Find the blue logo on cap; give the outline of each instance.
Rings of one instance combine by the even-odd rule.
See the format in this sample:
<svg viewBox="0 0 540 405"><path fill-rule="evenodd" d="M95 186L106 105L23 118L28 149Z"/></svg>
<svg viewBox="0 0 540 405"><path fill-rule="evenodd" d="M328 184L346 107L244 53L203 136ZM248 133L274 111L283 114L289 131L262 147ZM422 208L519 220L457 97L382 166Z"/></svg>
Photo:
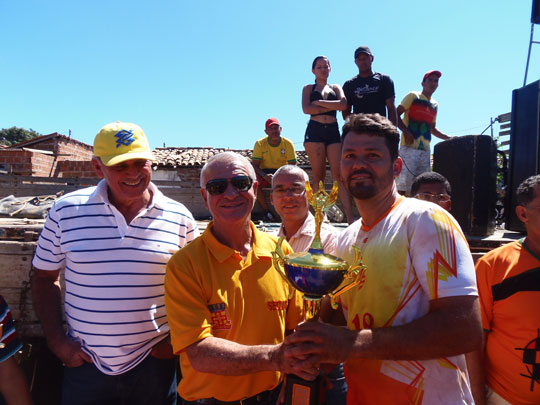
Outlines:
<svg viewBox="0 0 540 405"><path fill-rule="evenodd" d="M116 144L117 149L120 145L129 146L136 139L131 135L133 135L133 131L124 129L115 134L115 135L118 139L116 143Z"/></svg>

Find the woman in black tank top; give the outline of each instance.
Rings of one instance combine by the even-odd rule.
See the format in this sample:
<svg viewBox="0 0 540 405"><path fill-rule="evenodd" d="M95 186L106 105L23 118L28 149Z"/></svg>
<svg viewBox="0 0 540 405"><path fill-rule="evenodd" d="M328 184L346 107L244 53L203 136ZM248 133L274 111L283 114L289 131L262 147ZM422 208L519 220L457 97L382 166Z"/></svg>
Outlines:
<svg viewBox="0 0 540 405"><path fill-rule="evenodd" d="M333 179L339 182L339 196L343 205L348 223L355 221L351 198L339 176L341 142L336 112L346 110L347 102L340 84L328 84L327 80L331 69L328 58L324 56L317 56L312 64L312 71L315 76L315 83L304 86L302 94L302 108L304 113L311 115L305 135L304 146L312 167L313 177L313 190L317 192L320 180L324 182L326 173L326 161L328 161Z"/></svg>

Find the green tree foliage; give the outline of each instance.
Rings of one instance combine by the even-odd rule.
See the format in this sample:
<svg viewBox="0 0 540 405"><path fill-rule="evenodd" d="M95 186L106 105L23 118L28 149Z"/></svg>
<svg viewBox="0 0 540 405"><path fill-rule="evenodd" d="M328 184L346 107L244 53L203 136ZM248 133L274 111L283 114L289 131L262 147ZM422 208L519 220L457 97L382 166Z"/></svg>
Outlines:
<svg viewBox="0 0 540 405"><path fill-rule="evenodd" d="M15 127L9 128L0 130L0 143L2 143L9 146L12 145L41 136L41 134L31 129L27 130L27 129Z"/></svg>

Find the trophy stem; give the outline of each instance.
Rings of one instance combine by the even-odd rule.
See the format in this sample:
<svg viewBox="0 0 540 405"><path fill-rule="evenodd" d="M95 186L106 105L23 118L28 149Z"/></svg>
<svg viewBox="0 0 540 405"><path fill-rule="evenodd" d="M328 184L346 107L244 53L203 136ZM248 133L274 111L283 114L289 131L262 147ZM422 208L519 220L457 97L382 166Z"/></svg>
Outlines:
<svg viewBox="0 0 540 405"><path fill-rule="evenodd" d="M303 299L304 316L304 320L308 322L316 322L319 317L323 297L312 297L304 296Z"/></svg>

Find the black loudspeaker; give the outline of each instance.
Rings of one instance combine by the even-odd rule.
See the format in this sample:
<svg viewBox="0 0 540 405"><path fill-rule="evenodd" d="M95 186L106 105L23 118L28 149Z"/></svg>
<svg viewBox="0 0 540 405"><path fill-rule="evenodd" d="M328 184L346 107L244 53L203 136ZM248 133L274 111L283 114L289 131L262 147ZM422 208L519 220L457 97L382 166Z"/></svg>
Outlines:
<svg viewBox="0 0 540 405"><path fill-rule="evenodd" d="M540 0L533 0L532 5L531 23L536 24L540 24Z"/></svg>
<svg viewBox="0 0 540 405"><path fill-rule="evenodd" d="M506 229L516 231L525 231L524 226L515 214L516 198L516 189L523 180L533 175L540 174L540 80L513 91L512 98L511 130L510 143L509 173L505 204L505 223Z"/></svg>
<svg viewBox="0 0 540 405"><path fill-rule="evenodd" d="M486 135L469 135L452 138L437 144L434 149L434 157L433 170L445 176L451 184L452 190L452 215L456 218L464 232L471 235L488 235L493 233L495 227L496 207L497 148L495 143L491 137Z"/></svg>

